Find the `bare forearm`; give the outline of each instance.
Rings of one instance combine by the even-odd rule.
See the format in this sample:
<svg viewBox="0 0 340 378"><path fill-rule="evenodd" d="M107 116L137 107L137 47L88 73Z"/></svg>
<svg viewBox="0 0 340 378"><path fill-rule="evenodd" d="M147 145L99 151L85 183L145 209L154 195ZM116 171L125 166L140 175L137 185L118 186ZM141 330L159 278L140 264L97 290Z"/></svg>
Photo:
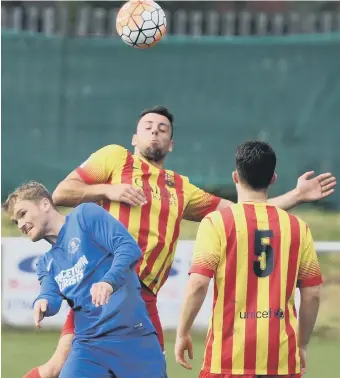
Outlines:
<svg viewBox="0 0 340 378"><path fill-rule="evenodd" d="M189 286L186 293L182 308L182 312L180 317L179 326L177 332L180 336L188 334L198 313L201 308L207 293L207 287L197 287Z"/></svg>
<svg viewBox="0 0 340 378"><path fill-rule="evenodd" d="M295 189L291 191L284 194L280 196L269 199L268 200L269 203L278 207L284 210L289 210L294 207L301 203L299 192Z"/></svg>
<svg viewBox="0 0 340 378"><path fill-rule="evenodd" d="M299 347L306 347L308 344L313 331L314 327L317 317L319 308L320 298L317 296L312 296L301 301L299 313Z"/></svg>
<svg viewBox="0 0 340 378"><path fill-rule="evenodd" d="M95 202L100 200L107 199L105 194L108 184L101 184L89 185L85 183L78 180L73 180L69 179L61 182L57 187L52 196L53 200L56 205L61 206L73 207L85 202Z"/></svg>

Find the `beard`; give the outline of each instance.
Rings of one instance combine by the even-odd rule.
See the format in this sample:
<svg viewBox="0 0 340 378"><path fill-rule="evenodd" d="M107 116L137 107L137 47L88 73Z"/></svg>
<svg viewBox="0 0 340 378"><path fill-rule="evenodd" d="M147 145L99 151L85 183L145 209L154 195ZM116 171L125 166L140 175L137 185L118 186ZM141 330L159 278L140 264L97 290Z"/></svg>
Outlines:
<svg viewBox="0 0 340 378"><path fill-rule="evenodd" d="M147 147L145 151L142 154L147 160L152 161L158 162L162 160L166 155L166 154L162 149L155 147Z"/></svg>

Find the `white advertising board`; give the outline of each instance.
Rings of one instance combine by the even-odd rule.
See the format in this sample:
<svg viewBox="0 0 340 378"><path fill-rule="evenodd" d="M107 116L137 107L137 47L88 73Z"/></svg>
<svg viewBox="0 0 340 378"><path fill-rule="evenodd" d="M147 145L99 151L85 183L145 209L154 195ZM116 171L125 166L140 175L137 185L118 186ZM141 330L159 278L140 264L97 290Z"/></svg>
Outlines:
<svg viewBox="0 0 340 378"><path fill-rule="evenodd" d="M2 322L14 326L34 326L32 304L39 292L39 285L36 274L35 265L38 258L50 248L49 244L44 241L33 243L27 238L23 237L2 238ZM181 305L188 276L194 241L179 241L174 261L169 278L161 290L158 297L158 306L162 324L165 329L173 329L177 326L180 313ZM208 324L212 306L213 291L211 284L204 304L194 324L196 328L206 328ZM56 316L44 319L43 329L59 328L63 325L69 308L64 300L62 308ZM340 251L339 242L331 243L315 243L318 251ZM299 307L299 297L297 291L296 304Z"/></svg>
<svg viewBox="0 0 340 378"><path fill-rule="evenodd" d="M37 278L35 265L38 258L50 249L50 245L44 241L33 243L27 238L23 237L14 237L12 238L2 238L2 321L7 324L14 326L34 326L33 317L32 303L39 293L39 283ZM65 320L69 308L65 300L60 311L56 316L44 319L43 328L49 328L60 327Z"/></svg>

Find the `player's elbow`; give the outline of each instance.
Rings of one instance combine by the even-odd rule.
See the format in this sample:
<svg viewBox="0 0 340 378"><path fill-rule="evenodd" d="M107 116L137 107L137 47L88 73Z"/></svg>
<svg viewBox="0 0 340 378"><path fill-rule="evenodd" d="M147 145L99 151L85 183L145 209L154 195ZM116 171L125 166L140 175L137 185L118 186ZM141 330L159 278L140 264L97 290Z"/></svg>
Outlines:
<svg viewBox="0 0 340 378"><path fill-rule="evenodd" d="M193 273L190 275L189 284L192 292L197 293L206 293L208 289L210 281L210 278L197 273Z"/></svg>
<svg viewBox="0 0 340 378"><path fill-rule="evenodd" d="M66 204L64 203L67 202L67 190L65 190L65 187L64 182L61 182L57 187L52 194L52 199L54 204L58 206L62 206Z"/></svg>
<svg viewBox="0 0 340 378"><path fill-rule="evenodd" d="M74 189L74 184L70 181L72 180L63 180L57 187L52 194L52 198L53 202L56 206L63 206L72 207L76 206L81 202L80 199L81 198L76 192Z"/></svg>
<svg viewBox="0 0 340 378"><path fill-rule="evenodd" d="M306 287L300 288L301 302L308 301L315 301L319 302L320 301L321 289L321 285L315 285L317 286Z"/></svg>
<svg viewBox="0 0 340 378"><path fill-rule="evenodd" d="M135 257L135 264L138 263L142 256L142 252L140 248L136 248Z"/></svg>
<svg viewBox="0 0 340 378"><path fill-rule="evenodd" d="M140 248L136 245L136 246L134 245L129 249L130 253L131 262L130 267L134 267L140 260L142 256L142 252Z"/></svg>
<svg viewBox="0 0 340 378"><path fill-rule="evenodd" d="M46 310L45 315L47 317L50 317L56 315L59 311L61 307L62 301L62 300L58 298L59 299L53 300L53 299L48 300L47 312Z"/></svg>

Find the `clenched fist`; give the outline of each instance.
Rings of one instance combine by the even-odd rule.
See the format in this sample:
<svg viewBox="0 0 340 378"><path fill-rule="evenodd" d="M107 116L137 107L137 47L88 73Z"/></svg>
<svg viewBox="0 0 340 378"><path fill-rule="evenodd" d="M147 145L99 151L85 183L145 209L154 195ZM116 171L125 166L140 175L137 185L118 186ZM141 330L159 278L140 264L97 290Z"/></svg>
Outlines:
<svg viewBox="0 0 340 378"><path fill-rule="evenodd" d="M105 282L99 282L97 283L92 285L90 292L92 297L92 302L96 307L101 306L108 303L110 295L113 293L113 287L109 284Z"/></svg>

